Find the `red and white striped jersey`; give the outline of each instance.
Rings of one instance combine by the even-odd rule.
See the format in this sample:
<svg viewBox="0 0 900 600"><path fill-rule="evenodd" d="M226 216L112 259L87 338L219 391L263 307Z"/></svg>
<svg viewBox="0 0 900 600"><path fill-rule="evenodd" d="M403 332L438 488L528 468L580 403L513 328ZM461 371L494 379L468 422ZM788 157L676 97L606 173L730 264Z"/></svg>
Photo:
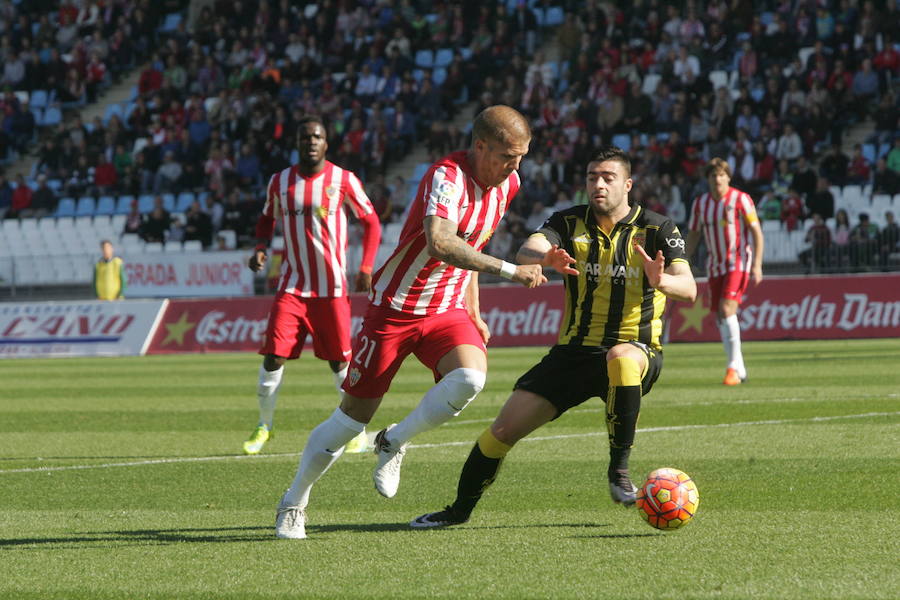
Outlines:
<svg viewBox="0 0 900 600"><path fill-rule="evenodd" d="M465 306L464 297L471 275L469 270L455 267L430 256L427 252L423 221L427 216L438 216L457 223L457 235L475 249L481 251L492 235L520 187L520 177L515 171L500 186L484 188L473 178L473 170L468 163L466 150L447 155L432 165L420 182L417 193L411 204L397 247L381 268L373 275L372 304L388 306L399 311L416 315L430 315Z"/></svg>
<svg viewBox="0 0 900 600"><path fill-rule="evenodd" d="M345 273L348 219L342 207L345 203L357 218L375 211L356 175L326 160L323 171L310 177L303 177L295 165L276 173L269 181L263 215L281 220L284 239L284 259L279 290L303 297L341 297L347 295L347 282Z"/></svg>
<svg viewBox="0 0 900 600"><path fill-rule="evenodd" d="M689 230L703 232L707 248L707 272L710 277L723 275L732 271L750 272L752 265L752 254L750 224L758 221L755 205L749 195L735 188L729 187L725 195L719 200L715 200L709 192L695 198L689 221Z"/></svg>

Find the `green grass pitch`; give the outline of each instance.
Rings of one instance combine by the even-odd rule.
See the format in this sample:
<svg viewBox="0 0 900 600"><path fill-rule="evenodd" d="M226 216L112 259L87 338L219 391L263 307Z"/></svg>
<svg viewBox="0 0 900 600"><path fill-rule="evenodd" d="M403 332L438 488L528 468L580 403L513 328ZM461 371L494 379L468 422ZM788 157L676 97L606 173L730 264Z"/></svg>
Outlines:
<svg viewBox="0 0 900 600"><path fill-rule="evenodd" d="M751 380L735 389L722 387L723 358L720 344L667 346L662 377L644 403L631 467L636 481L656 467L671 466L688 472L698 484L701 500L696 519L679 532L659 533L641 521L635 511L611 504L605 482L607 446L601 401L594 399L535 433L512 450L497 480L468 524L444 530L412 531L406 525L416 515L441 508L452 499L460 468L474 440L496 415L515 379L544 353L544 348L491 349L488 387L457 420L419 437L406 456L399 496L386 501L371 484L372 455L346 455L313 489L306 541L274 540L274 507L293 476L307 433L334 409L337 398L327 366L308 355L288 365L276 415L276 437L257 458L237 455L256 422L255 381L260 357L248 354L0 361L0 598L30 599L183 598L774 598L897 598L900 585L900 340L745 343ZM401 371L371 426L376 429L403 418L430 384L430 374L412 358Z"/></svg>

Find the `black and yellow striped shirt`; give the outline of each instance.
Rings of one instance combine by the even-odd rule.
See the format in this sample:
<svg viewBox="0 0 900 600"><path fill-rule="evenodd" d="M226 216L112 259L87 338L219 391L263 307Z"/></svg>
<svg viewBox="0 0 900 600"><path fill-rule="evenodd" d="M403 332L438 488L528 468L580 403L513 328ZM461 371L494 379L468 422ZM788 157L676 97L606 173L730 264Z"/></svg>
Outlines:
<svg viewBox="0 0 900 600"><path fill-rule="evenodd" d="M565 249L577 262L573 266L580 274L565 276L566 306L557 342L562 345L610 347L618 343L638 341L656 349L661 349L662 319L666 299L664 295L650 286L643 269L643 257L632 247L636 243L642 245L650 257L655 257L658 250L662 250L667 268L673 262L686 262L684 241L674 222L662 215L634 205L626 218L616 224L610 236L603 232L597 224L589 206L577 206L553 214L534 235L542 235L551 243Z"/></svg>

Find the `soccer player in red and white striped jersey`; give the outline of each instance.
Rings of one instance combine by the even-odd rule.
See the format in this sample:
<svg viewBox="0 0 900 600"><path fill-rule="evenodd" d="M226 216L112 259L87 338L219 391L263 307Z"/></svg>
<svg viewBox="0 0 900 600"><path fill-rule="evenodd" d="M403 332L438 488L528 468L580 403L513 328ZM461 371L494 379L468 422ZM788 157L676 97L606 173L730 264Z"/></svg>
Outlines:
<svg viewBox="0 0 900 600"><path fill-rule="evenodd" d="M257 391L260 413L259 425L244 445L245 454L257 454L270 437L278 391L281 384L284 361L299 357L307 334L311 335L316 357L329 362L338 390L346 375L351 350L350 335L350 308L345 270L348 223L345 206L358 218L363 228L363 255L356 281L356 291L370 291L372 267L380 240L380 223L372 205L356 175L326 160L327 138L324 124L317 117L306 117L298 122L297 144L299 155L298 163L273 175L268 183L265 206L256 227L257 247L249 262L250 269L260 271L266 262L266 249L273 235L276 219L280 219L285 242L283 267L279 287L271 309L265 338L260 353L265 356L260 371Z"/></svg>
<svg viewBox="0 0 900 600"><path fill-rule="evenodd" d="M692 256L702 235L705 239L708 255L707 263L710 310L717 313L717 320L728 360L724 385L739 385L747 376L742 354L737 310L750 280L756 285L763 281L762 260L764 248L763 234L753 201L748 194L730 186L731 175L728 163L719 158L713 158L705 169L710 191L695 199L689 220L689 230L686 241L686 254L688 258Z"/></svg>
<svg viewBox="0 0 900 600"><path fill-rule="evenodd" d="M514 265L481 252L519 188L517 169L530 144L531 132L526 118L508 106L491 106L480 113L473 123L471 147L466 151L453 153L434 164L423 178L400 236L398 247L374 276L372 298L354 348L341 406L310 434L294 481L281 500L276 519L276 536L287 538L305 538L305 511L312 485L340 455L345 444L362 430L372 417L405 357L412 353L433 372L437 383L426 393L418 406L400 423L382 430L376 438L377 465L373 478L380 494L391 498L398 489L400 464L408 441L417 434L436 427L456 416L480 392L486 381L486 346L490 333L479 312L477 277L479 271L499 275L530 288L546 282L541 264ZM542 265L566 270L572 261L564 250L553 248Z"/></svg>

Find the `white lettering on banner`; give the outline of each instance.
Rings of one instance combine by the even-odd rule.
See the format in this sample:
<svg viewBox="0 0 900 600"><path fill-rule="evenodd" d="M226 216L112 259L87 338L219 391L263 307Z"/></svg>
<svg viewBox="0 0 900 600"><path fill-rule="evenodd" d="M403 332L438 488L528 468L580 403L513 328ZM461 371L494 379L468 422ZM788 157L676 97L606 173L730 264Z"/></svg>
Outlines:
<svg viewBox="0 0 900 600"><path fill-rule="evenodd" d="M147 286L178 285L177 276L173 265L146 263L126 263L124 267L127 277L127 286L132 287L140 285Z"/></svg>
<svg viewBox="0 0 900 600"><path fill-rule="evenodd" d="M240 263L230 262L224 263L200 264L191 264L189 270L189 276L186 282L187 286L202 286L211 284L222 285L239 284L242 267Z"/></svg>
<svg viewBox="0 0 900 600"><path fill-rule="evenodd" d="M900 323L900 302L890 302L868 301L868 294L844 294L845 304L842 311L838 327L847 331L862 327L897 327Z"/></svg>
<svg viewBox="0 0 900 600"><path fill-rule="evenodd" d="M234 320L224 320L225 313L218 311L212 311L203 316L197 327L195 336L198 343L203 344L210 343L231 343L248 341L259 342L263 337L266 329L267 319L255 320L246 319L239 317Z"/></svg>
<svg viewBox="0 0 900 600"><path fill-rule="evenodd" d="M748 305L740 311L741 329L773 330L779 328L788 330L799 329L832 328L837 306L833 303L822 303L819 295L811 297L806 295L800 303L795 303L784 305L774 304L767 299L757 305Z"/></svg>
<svg viewBox="0 0 900 600"><path fill-rule="evenodd" d="M134 316L129 314L99 315L92 316L68 314L48 317L42 319L32 316L22 316L14 318L0 334L4 338L72 338L82 336L105 336L109 337L120 336L134 320Z"/></svg>
<svg viewBox="0 0 900 600"><path fill-rule="evenodd" d="M514 310L508 311L495 306L482 316L494 336L504 335L521 336L533 335L554 334L558 331L562 314L559 309L547 309L547 302L531 303L527 309Z"/></svg>

